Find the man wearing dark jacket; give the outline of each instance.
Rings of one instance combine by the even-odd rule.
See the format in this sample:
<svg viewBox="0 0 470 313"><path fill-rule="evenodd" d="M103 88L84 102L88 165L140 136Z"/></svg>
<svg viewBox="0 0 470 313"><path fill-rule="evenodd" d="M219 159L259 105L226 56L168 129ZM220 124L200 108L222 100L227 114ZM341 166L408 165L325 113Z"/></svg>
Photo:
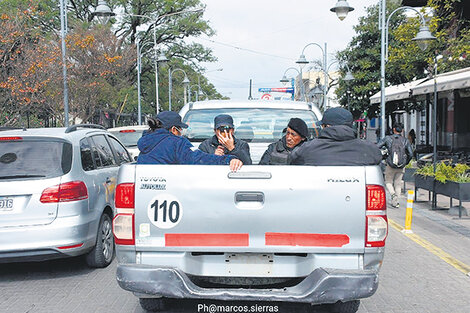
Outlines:
<svg viewBox="0 0 470 313"><path fill-rule="evenodd" d="M318 138L306 143L297 149L294 150L290 157L289 164L304 165L331 166L354 166L377 165L381 162L382 156L380 151L376 145L370 142L356 138L356 133L352 127L353 119L352 114L343 108L335 107L325 111L321 123L323 127Z"/></svg>
<svg viewBox="0 0 470 313"><path fill-rule="evenodd" d="M234 125L232 117L226 114L222 114L215 117L214 122L214 131L215 135L212 137L207 139L200 144L198 148L202 151L209 154L215 154L220 156L225 155L232 155L236 157L246 165L251 165L252 161L250 156L249 145L245 141L235 138L234 133Z"/></svg>
<svg viewBox="0 0 470 313"><path fill-rule="evenodd" d="M268 148L263 155L258 165L286 165L289 157L294 148L300 146L307 140L308 136L308 128L306 124L302 119L298 118L292 118L289 122L286 129L286 134L279 140L269 145Z"/></svg>

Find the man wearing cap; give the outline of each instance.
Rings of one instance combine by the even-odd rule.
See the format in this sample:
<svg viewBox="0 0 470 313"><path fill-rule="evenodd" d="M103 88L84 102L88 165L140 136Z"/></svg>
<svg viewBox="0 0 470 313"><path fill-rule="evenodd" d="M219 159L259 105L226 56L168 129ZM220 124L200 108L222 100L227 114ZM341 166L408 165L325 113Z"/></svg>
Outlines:
<svg viewBox="0 0 470 313"><path fill-rule="evenodd" d="M199 145L199 149L205 153L214 154L221 156L226 155L231 155L235 156L239 159L246 165L251 165L252 161L250 156L250 152L248 143L240 139L236 139L234 135L234 126L233 119L230 115L222 114L215 117L214 122L214 136L205 140Z"/></svg>
<svg viewBox="0 0 470 313"><path fill-rule="evenodd" d="M410 161L413 155L413 150L409 141L401 134L403 130L403 126L400 122L393 125L393 135L389 135L381 139L376 145L381 148L385 147L388 155L386 161L387 165L385 171L385 183L391 197L391 205L397 209L399 206L398 197L401 193L402 180L403 176L403 169Z"/></svg>
<svg viewBox="0 0 470 313"><path fill-rule="evenodd" d="M291 153L293 149L302 145L306 142L309 134L307 125L302 119L298 118L291 118L287 126L286 133L280 140L269 145L268 148L263 155L259 163L261 165L284 165L288 164L288 158Z"/></svg>
<svg viewBox="0 0 470 313"><path fill-rule="evenodd" d="M381 161L382 157L380 151L376 145L370 142L356 138L356 133L352 126L353 120L352 114L344 108L336 107L325 110L322 121L321 120L322 128L318 138L306 143L297 149L294 150L289 159L289 164L306 165L330 166L369 165L378 165Z"/></svg>
<svg viewBox="0 0 470 313"><path fill-rule="evenodd" d="M179 114L172 111L163 111L154 118L150 118L148 121L149 128L138 141L137 145L140 151L137 161L138 164L189 164L212 165L220 165L229 164L232 171L237 171L244 164L232 155L221 156L208 154L194 148L188 139L181 136L183 127L187 129L188 125L182 122Z"/></svg>

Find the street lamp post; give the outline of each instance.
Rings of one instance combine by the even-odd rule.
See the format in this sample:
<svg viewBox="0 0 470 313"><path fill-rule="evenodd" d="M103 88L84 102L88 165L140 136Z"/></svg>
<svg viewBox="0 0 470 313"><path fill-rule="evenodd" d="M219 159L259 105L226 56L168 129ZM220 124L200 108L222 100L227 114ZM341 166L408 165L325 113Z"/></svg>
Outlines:
<svg viewBox="0 0 470 313"><path fill-rule="evenodd" d="M198 93L196 95L196 100L197 102L199 98L199 94L202 94L202 92L200 84L200 77L203 73L204 74L217 71L223 71L223 68L220 68L216 69L208 71L202 72L198 74Z"/></svg>
<svg viewBox="0 0 470 313"><path fill-rule="evenodd" d="M387 58L388 50L387 52L388 42L388 27L391 16L398 11L410 9L416 12L419 16L421 21L421 25L417 34L412 40L417 42L418 46L424 51L427 47L427 43L432 40L436 39L431 33L426 24L424 17L419 11L412 7L407 6L398 8L389 15L388 20L386 17L386 0L380 0L379 9L379 28L381 31L381 110L381 138L385 138L385 65ZM348 10L343 9L341 14L345 14L343 18L340 17L341 20L345 18L347 14L352 8L348 6ZM335 12L339 15L336 6L330 10ZM338 1L337 5L341 2L347 2L345 1Z"/></svg>
<svg viewBox="0 0 470 313"><path fill-rule="evenodd" d="M324 44L324 50L319 44L315 43L309 43L304 47L300 56L296 63L300 65L301 71L301 80L303 79L302 74L302 69L304 65L309 63L306 59L304 54L305 50L308 46L314 45L320 48L322 52L323 56L323 63L324 81L325 87L323 90L323 108L326 109L327 105L327 90L328 83L327 62L327 43Z"/></svg>
<svg viewBox="0 0 470 313"><path fill-rule="evenodd" d="M421 20L421 26L417 35L412 40L417 42L420 48L424 51L427 47L427 43L428 41L436 39L430 32L423 15L419 11L412 7L404 6L405 7L400 7L393 11L386 20L386 0L381 0L380 7L380 12L381 16L380 20L381 34L381 110L381 138L385 137L386 124L385 95L385 65L388 60L388 28L391 17L397 12L403 10L412 10L416 12L419 16Z"/></svg>
<svg viewBox="0 0 470 313"><path fill-rule="evenodd" d="M337 16L341 21L344 20L349 12L354 10L354 8L350 7L347 1L343 0L338 0L338 1L335 6L336 7L331 8L330 11L335 12Z"/></svg>
<svg viewBox="0 0 470 313"><path fill-rule="evenodd" d="M173 110L172 109L171 96L172 98L172 76L174 72L179 71L183 72L184 74L183 85L184 83L184 104L188 103L187 102L187 87L188 87L190 82L185 71L182 69L178 68L173 70L170 68L169 69L169 111Z"/></svg>
<svg viewBox="0 0 470 313"><path fill-rule="evenodd" d="M137 57L137 76L138 98L138 113L139 117L138 120L138 124L141 125L141 76L140 78L141 70L141 64L142 64L141 60L142 56L141 53L142 49L147 45L145 45L141 47L139 39L137 37L136 41ZM154 57L154 65L156 69L159 63L164 63L168 61L168 60L162 52L159 57L156 59ZM157 88L156 93L158 90Z"/></svg>
<svg viewBox="0 0 470 313"><path fill-rule="evenodd" d="M281 83L285 84L289 83L290 80L288 79L286 75L289 70L293 70L297 72L298 75L301 75L301 72L295 68L294 67L290 67L286 69L280 81ZM292 94L292 100L294 100L294 91ZM301 88L301 92L305 92L303 88ZM305 94L300 95L305 98ZM294 87L294 83L292 83L292 87ZM301 79L302 81L302 76Z"/></svg>
<svg viewBox="0 0 470 313"><path fill-rule="evenodd" d="M158 80L158 62L165 62L169 60L162 54L158 57L157 52L156 29L156 24L158 20L162 18L185 13L194 13L199 12L204 10L201 7L200 9L190 10L175 12L170 13L161 15L151 16L125 13L119 15L127 16L147 18L152 22L153 26L153 32L154 54L155 78L155 86L156 114L158 114L160 109L159 101ZM111 10L106 4L106 0L99 0L98 6L96 8L93 14L95 16L107 17L117 15L111 11Z"/></svg>
<svg viewBox="0 0 470 313"><path fill-rule="evenodd" d="M69 117L68 94L67 72L66 57L66 46L65 39L67 31L67 23L66 8L64 2L64 0L60 0L60 10L61 32L61 37L62 59L63 81L63 87L64 91L63 92L64 114L64 126L67 127L69 126Z"/></svg>

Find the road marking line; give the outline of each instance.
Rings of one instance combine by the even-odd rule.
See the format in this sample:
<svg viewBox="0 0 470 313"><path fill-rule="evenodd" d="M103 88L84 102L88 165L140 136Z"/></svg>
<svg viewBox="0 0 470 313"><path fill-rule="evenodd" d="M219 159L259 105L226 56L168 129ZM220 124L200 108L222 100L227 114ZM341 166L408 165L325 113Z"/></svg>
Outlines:
<svg viewBox="0 0 470 313"><path fill-rule="evenodd" d="M456 259L441 249L414 233L409 233L401 232L405 229L401 225L389 218L388 221L391 226L398 231L402 233L410 239L427 250L458 270L468 276L470 276L470 266Z"/></svg>

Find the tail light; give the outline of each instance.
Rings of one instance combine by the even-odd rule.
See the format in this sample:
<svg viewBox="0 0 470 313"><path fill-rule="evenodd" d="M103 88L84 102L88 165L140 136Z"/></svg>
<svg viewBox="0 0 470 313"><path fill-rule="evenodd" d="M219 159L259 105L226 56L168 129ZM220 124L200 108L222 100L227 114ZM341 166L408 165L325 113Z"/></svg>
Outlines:
<svg viewBox="0 0 470 313"><path fill-rule="evenodd" d="M125 183L117 185L115 193L115 207L118 208L132 208L132 210L135 206L135 184L133 183Z"/></svg>
<svg viewBox="0 0 470 313"><path fill-rule="evenodd" d="M366 185L366 230L365 247L381 247L385 246L385 242L388 232L388 222L386 212L386 195L384 187L379 185Z"/></svg>
<svg viewBox="0 0 470 313"><path fill-rule="evenodd" d="M113 220L113 232L116 244L123 245L135 245L134 214L132 213L118 213Z"/></svg>
<svg viewBox="0 0 470 313"><path fill-rule="evenodd" d="M58 185L47 188L42 192L40 199L40 203L48 203L67 202L83 200L88 198L87 188L83 181L73 181Z"/></svg>
<svg viewBox="0 0 470 313"><path fill-rule="evenodd" d="M135 220L134 208L135 208L135 183L123 183L118 185L117 185L115 193L115 206L118 213L113 220L113 232L116 244L123 245L135 245L135 230L134 226Z"/></svg>
<svg viewBox="0 0 470 313"><path fill-rule="evenodd" d="M19 141L24 139L21 137L0 137L0 141Z"/></svg>
<svg viewBox="0 0 470 313"><path fill-rule="evenodd" d="M131 129L127 130L121 130L120 133L130 133L137 132L135 130Z"/></svg>

